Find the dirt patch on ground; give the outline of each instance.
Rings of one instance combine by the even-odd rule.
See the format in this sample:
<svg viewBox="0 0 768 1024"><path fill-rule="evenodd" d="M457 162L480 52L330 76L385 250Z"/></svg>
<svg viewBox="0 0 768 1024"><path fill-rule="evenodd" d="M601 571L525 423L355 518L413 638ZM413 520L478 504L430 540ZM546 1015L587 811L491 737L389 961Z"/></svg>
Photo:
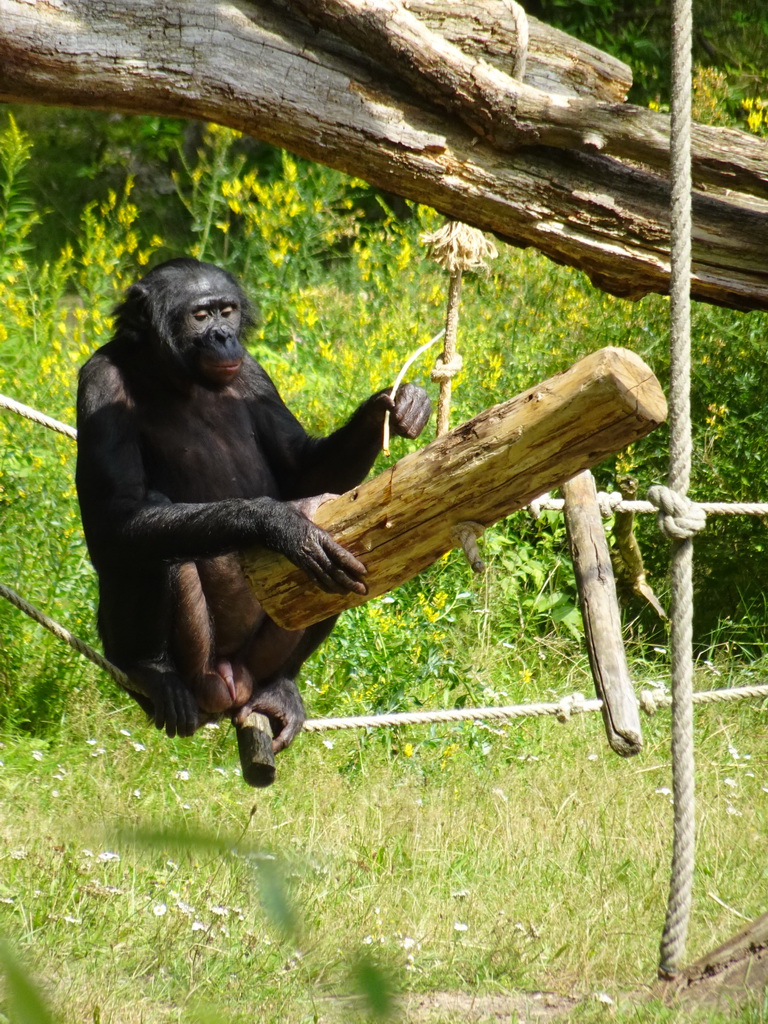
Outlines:
<svg viewBox="0 0 768 1024"><path fill-rule="evenodd" d="M547 992L520 993L508 995L471 995L460 992L433 992L429 993L413 993L404 1001L405 1019L416 1024L438 1021L455 1021L470 1024L494 1024L498 1021L504 1024L538 1024L560 1020L577 1004L578 1000Z"/></svg>

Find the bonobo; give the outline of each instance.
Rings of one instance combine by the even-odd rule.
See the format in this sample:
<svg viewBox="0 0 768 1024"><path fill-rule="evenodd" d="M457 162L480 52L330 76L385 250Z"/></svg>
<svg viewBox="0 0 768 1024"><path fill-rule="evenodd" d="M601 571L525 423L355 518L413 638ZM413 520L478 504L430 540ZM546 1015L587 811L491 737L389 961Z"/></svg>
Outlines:
<svg viewBox="0 0 768 1024"><path fill-rule="evenodd" d="M130 677L130 694L168 735L191 735L201 724L226 714L239 724L254 710L270 717L275 752L288 746L304 722L304 709L295 680L302 663L330 633L335 618L296 632L278 627L264 612L245 582L236 552L255 543L282 553L325 591L365 593L365 566L310 520L322 498L352 488L366 476L380 448L384 414L390 410L393 432L412 439L422 431L431 411L424 389L404 384L393 401L385 390L370 396L341 428L325 438L310 437L284 404L268 374L244 349L240 338L253 321L252 306L233 277L219 267L183 257L159 265L130 288L115 312L115 337L95 353L81 369L77 402L78 452L76 480L85 535L99 583L98 624L106 655Z"/></svg>

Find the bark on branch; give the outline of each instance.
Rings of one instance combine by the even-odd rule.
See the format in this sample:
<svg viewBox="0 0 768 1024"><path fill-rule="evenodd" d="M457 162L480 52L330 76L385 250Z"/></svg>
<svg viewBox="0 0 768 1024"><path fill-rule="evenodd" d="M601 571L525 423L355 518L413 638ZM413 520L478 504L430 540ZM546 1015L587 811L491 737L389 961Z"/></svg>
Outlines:
<svg viewBox="0 0 768 1024"><path fill-rule="evenodd" d="M318 0L312 6L313 25L286 0L181 0L169 10L149 0L52 0L45 4L0 0L0 99L214 120L362 178L377 186L431 206L520 246L533 245L556 261L581 268L601 288L630 298L668 290L669 256L668 218L669 190L664 168L668 127L664 116L618 104L627 83L619 66L612 86L606 73L611 61L559 32L555 45L545 26L536 26L525 85L515 84L501 68L509 67L511 28L499 0L480 0L452 5L440 0L409 0L408 9L384 0L375 5L419 31L400 60L407 66L417 48L439 25L446 38L435 47L440 65L410 73L384 66L381 40L368 38L366 50L317 24L330 7L352 6L352 0ZM694 196L693 297L738 308L768 308L768 203L765 199L768 151L764 142L732 130L700 128L696 145L699 188ZM556 95L544 91L544 37L551 49L569 44L569 54L553 72ZM505 27L503 38L489 30L495 17ZM368 16L373 6L357 0L357 13Z"/></svg>

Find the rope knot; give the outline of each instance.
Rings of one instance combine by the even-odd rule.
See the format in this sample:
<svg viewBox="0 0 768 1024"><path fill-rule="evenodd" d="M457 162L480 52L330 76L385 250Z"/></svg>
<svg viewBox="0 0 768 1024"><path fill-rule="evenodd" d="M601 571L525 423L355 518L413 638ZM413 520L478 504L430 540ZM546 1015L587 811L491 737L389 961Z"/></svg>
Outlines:
<svg viewBox="0 0 768 1024"><path fill-rule="evenodd" d="M611 492L597 491L597 501L602 518L612 518L616 507L621 503L623 499L621 494L617 492Z"/></svg>
<svg viewBox="0 0 768 1024"><path fill-rule="evenodd" d="M452 358L446 361L444 358L438 358L431 372L431 380L436 383L450 380L460 372L463 365L463 361L462 357L459 353L455 353Z"/></svg>
<svg viewBox="0 0 768 1024"><path fill-rule="evenodd" d="M585 707L585 698L582 693L576 692L562 698L558 705L556 717L560 722L564 723L568 721L573 713L583 711Z"/></svg>
<svg viewBox="0 0 768 1024"><path fill-rule="evenodd" d="M660 530L670 539L683 540L689 539L706 527L706 514L699 505L678 492L661 485L655 485L649 489L648 499L659 511L657 519Z"/></svg>

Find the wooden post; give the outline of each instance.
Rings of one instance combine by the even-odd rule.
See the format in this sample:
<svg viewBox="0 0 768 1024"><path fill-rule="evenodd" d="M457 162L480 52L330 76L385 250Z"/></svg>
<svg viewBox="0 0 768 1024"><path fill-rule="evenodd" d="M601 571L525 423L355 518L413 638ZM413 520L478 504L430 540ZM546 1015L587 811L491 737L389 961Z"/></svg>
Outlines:
<svg viewBox="0 0 768 1024"><path fill-rule="evenodd" d="M638 753L642 747L642 734L637 701L631 681L622 638L621 617L608 545L603 527L594 480L590 470L585 470L563 485L565 520L576 578L589 658L597 696L602 700L602 713L608 741L613 750L624 757Z"/></svg>
<svg viewBox="0 0 768 1024"><path fill-rule="evenodd" d="M655 429L666 418L666 403L657 379L637 355L622 348L604 348L582 359L567 370L501 404L487 410L400 461L371 480L321 505L314 520L363 561L368 570L366 596L325 594L285 558L262 548L243 553L243 569L267 613L284 628L298 629L381 594L412 577L458 543L454 528L467 521L486 527Z"/></svg>
<svg viewBox="0 0 768 1024"><path fill-rule="evenodd" d="M272 732L268 717L253 711L243 723L236 726L237 739L243 779L249 785L256 788L261 788L271 785L275 778L275 763L272 742Z"/></svg>

